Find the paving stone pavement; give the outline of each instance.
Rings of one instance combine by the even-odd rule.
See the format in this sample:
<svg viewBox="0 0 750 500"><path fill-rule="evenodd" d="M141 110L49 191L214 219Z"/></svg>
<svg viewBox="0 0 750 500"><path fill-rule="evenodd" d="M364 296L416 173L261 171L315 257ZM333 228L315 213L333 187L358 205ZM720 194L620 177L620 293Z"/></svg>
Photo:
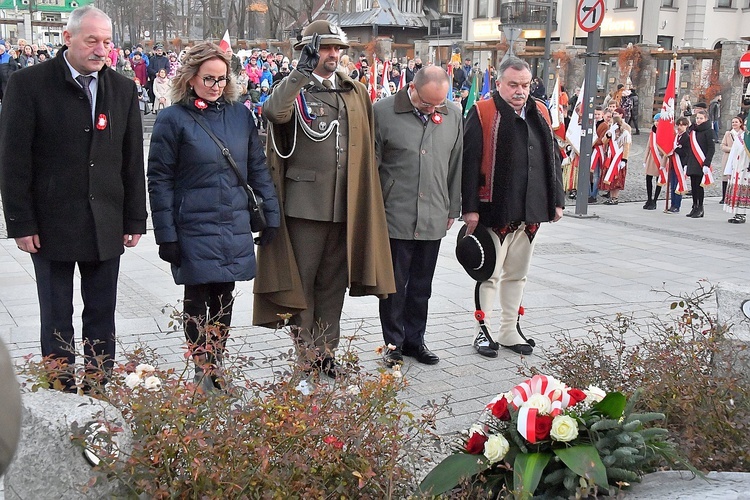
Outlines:
<svg viewBox="0 0 750 500"><path fill-rule="evenodd" d="M717 197L707 198L704 219L690 219L681 214L675 215L641 209L644 196L638 196L636 186L645 184L642 176L630 171L628 181L633 188L631 198L641 201L610 206L589 205L589 217L576 217L572 203L561 222L542 225L539 235L524 297L525 315L522 321L524 332L537 341L538 349L526 359L504 350L496 360L475 355L472 345L473 282L456 261L453 250L460 223L455 225L443 242L434 281L426 339L427 345L442 358L437 366L422 366L408 357L403 371L410 383L402 397L416 407L447 396L452 413L444 415L437 423L437 432L446 435L468 428L487 402L519 381L518 368L524 363L537 366L544 361L546 352L555 348L554 336L564 332L576 337L585 337L595 318L612 318L620 311L645 324L652 316L669 316L669 295L695 291L700 280L746 284L750 275L747 257L750 250L750 225L730 225ZM167 364L182 363L183 337L169 326L169 305L178 307L183 289L174 284L167 264L159 260L152 232L147 233L136 248L128 249L122 259L117 314L119 353L141 343L154 347ZM18 251L13 240L1 239L0 244L0 338L7 343L15 361L28 354L39 355L39 320L33 269L29 256ZM291 343L285 334L251 326L252 282L238 283L230 349L259 359L274 358L289 351ZM377 303L375 298L347 298L344 309L342 335L352 337L352 347L359 352L365 369L374 371L380 365L374 348L382 344ZM720 498L748 498L750 479L740 473L740 490L733 476L734 489ZM263 378L272 376L272 368L263 362L247 368L252 377ZM712 498L695 489L688 496L642 496L637 498ZM82 306L76 285L76 327L80 332L80 311Z"/></svg>

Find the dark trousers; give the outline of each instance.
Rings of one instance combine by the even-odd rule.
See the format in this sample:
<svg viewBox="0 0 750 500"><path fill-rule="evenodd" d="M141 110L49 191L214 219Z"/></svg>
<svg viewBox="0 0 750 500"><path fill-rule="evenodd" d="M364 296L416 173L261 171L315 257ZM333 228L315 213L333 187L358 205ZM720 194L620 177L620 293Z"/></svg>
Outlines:
<svg viewBox="0 0 750 500"><path fill-rule="evenodd" d="M693 202L693 207L703 208L704 199L704 189L701 185L703 174L696 175L690 175L691 187Z"/></svg>
<svg viewBox="0 0 750 500"><path fill-rule="evenodd" d="M233 293L235 286L234 281L224 283L213 283L193 285L185 285L183 310L184 320L184 329L187 341L194 354L203 354L206 350L207 337L206 332L210 330L212 344L207 351L214 352L219 352L223 350L228 334L228 328L231 324L232 309L234 300ZM210 328L206 325L216 325L216 328Z"/></svg>
<svg viewBox="0 0 750 500"><path fill-rule="evenodd" d="M338 346L340 338L340 322L346 290L349 280L346 234L346 223L326 222L287 217L286 221L289 235L299 272L307 308L294 316L290 321L295 327L295 340L299 356L309 358L319 356L331 355Z"/></svg>
<svg viewBox="0 0 750 500"><path fill-rule="evenodd" d="M81 294L84 306L82 313L82 336L84 344L84 361L88 372L104 368L105 374L110 372L114 364L115 348L115 311L120 257L104 261L82 262L68 262L48 260L36 254L31 254L35 271L40 308L42 356L51 356L71 366L75 361L75 353L73 319L73 282L74 270L77 263L81 277ZM64 384L71 387L72 380L66 380Z"/></svg>
<svg viewBox="0 0 750 500"><path fill-rule="evenodd" d="M677 181L677 174L670 170L669 177L669 183L671 191L671 206L677 209L680 209L682 200L682 195L676 193Z"/></svg>
<svg viewBox="0 0 750 500"><path fill-rule="evenodd" d="M431 295L433 277L438 257L441 240L421 241L390 239L390 243L396 288L396 293L380 300L379 311L385 344L392 344L398 347L416 348L423 344L428 312L428 302Z"/></svg>

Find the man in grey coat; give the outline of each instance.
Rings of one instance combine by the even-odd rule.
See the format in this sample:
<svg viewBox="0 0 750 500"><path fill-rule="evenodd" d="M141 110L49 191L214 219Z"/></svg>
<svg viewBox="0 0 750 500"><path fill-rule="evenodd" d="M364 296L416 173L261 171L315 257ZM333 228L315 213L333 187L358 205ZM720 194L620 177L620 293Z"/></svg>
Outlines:
<svg viewBox="0 0 750 500"><path fill-rule="evenodd" d="M424 340L432 281L442 239L460 213L461 169L463 150L463 129L461 109L453 103L446 101L449 85L447 74L441 67L432 66L419 70L410 84L394 95L374 104L376 154L384 199L397 292L380 301L380 316L385 343L396 347L385 351L385 361L390 366L403 362L403 355L414 357L419 363L436 364L440 359L426 347Z"/></svg>

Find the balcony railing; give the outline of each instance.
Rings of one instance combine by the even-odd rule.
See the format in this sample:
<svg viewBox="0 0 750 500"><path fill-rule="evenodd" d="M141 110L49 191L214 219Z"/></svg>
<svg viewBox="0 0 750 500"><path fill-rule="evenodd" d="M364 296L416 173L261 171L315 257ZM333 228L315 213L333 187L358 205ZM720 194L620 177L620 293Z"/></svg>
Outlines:
<svg viewBox="0 0 750 500"><path fill-rule="evenodd" d="M546 27L547 19L549 8L543 5L536 5L541 2L530 3L525 1L521 1L509 2L499 1L498 10L500 13L500 17L502 25L519 26L529 28L542 28ZM557 2L552 2L552 24L553 30L557 30Z"/></svg>

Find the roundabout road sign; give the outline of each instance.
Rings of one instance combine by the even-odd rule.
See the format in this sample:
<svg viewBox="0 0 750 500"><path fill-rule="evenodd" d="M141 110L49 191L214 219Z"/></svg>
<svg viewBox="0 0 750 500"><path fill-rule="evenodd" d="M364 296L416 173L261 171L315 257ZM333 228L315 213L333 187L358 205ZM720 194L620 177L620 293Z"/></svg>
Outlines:
<svg viewBox="0 0 750 500"><path fill-rule="evenodd" d="M580 0L577 7L576 18L578 25L584 32L592 32L600 26L603 20L605 11L605 5L604 0Z"/></svg>

